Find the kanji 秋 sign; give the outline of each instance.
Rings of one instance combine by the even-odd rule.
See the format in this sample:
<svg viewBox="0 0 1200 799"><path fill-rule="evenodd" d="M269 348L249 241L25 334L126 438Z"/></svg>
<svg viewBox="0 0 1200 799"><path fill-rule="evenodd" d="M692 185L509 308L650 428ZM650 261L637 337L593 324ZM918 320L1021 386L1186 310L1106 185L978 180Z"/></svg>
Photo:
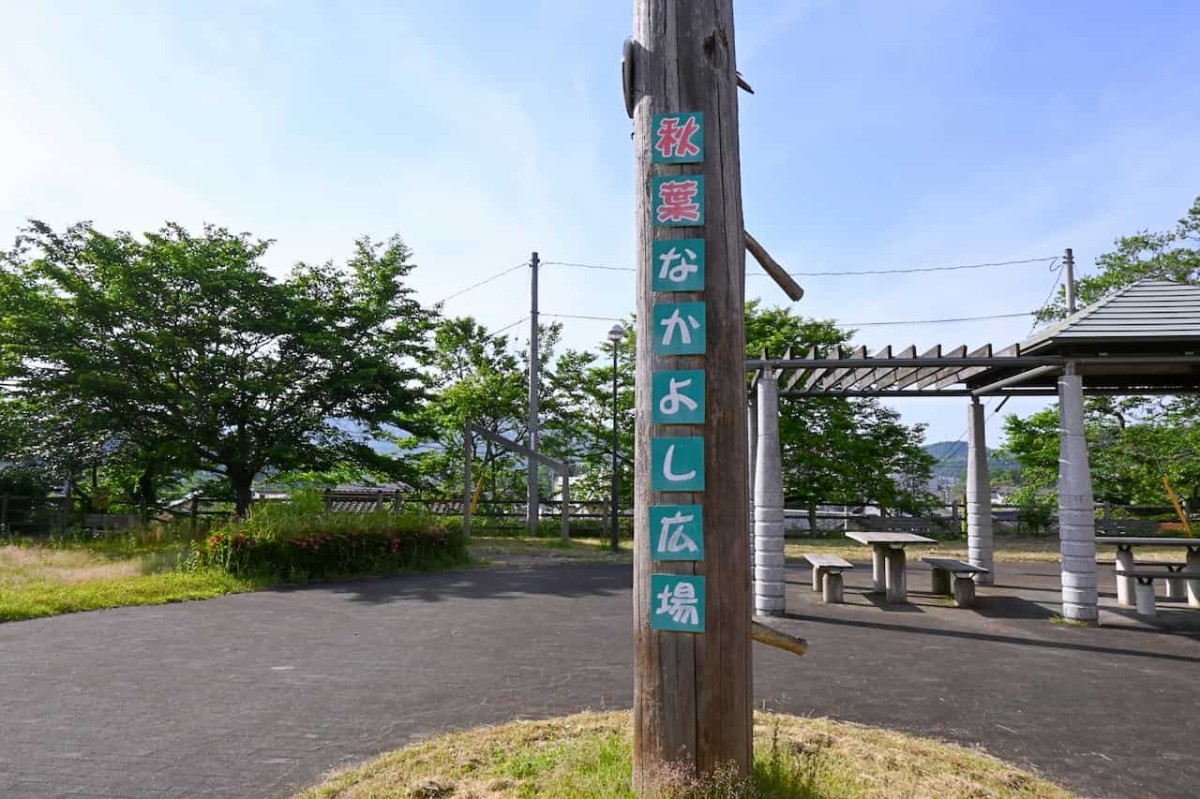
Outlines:
<svg viewBox="0 0 1200 799"><path fill-rule="evenodd" d="M658 561L699 561L704 559L703 538L703 510L701 505L658 505L650 507L650 533L652 544L652 558Z"/></svg>
<svg viewBox="0 0 1200 799"><path fill-rule="evenodd" d="M651 599L652 603L651 622L652 629L699 633L705 630L705 586L704 577L700 576L666 574L652 574L651 579Z"/></svg>
<svg viewBox="0 0 1200 799"><path fill-rule="evenodd" d="M652 122L652 163L702 163L704 156L703 115L700 111L654 115Z"/></svg>
<svg viewBox="0 0 1200 799"><path fill-rule="evenodd" d="M704 490L704 437L663 437L651 439L652 490L660 492L695 492Z"/></svg>
<svg viewBox="0 0 1200 799"><path fill-rule="evenodd" d="M705 239L656 240L652 246L652 291L703 291L705 284Z"/></svg>
<svg viewBox="0 0 1200 799"><path fill-rule="evenodd" d="M653 177L651 181L653 225L658 226L675 227L700 226L704 224L704 175L699 175Z"/></svg>
<svg viewBox="0 0 1200 799"><path fill-rule="evenodd" d="M678 371L655 371L652 375L653 420L657 424L703 424L705 412L705 374L703 370L680 370Z"/></svg>
<svg viewBox="0 0 1200 799"><path fill-rule="evenodd" d="M706 317L705 304L701 301L687 303L662 303L654 305L652 332L654 353L662 355L677 355L704 354L706 347Z"/></svg>

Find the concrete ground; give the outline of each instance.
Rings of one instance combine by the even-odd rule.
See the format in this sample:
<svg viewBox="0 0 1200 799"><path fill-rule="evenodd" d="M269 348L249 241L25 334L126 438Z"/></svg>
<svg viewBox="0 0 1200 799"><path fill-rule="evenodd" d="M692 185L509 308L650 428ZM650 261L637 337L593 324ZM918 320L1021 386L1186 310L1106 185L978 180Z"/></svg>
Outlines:
<svg viewBox="0 0 1200 799"><path fill-rule="evenodd" d="M589 566L499 570L423 575L248 594L164 607L129 608L0 625L0 797L238 797L286 797L331 769L451 728L631 705L630 567ZM1000 564L996 587L981 589L978 609L956 609L927 594L928 570L910 563L910 606L882 607L865 594L871 571L865 563L848 576L845 606L824 606L808 587L808 570L797 563L789 570L789 616L773 623L811 641L806 658L755 645L755 697L771 709L878 725L974 745L1094 797L1196 797L1200 792L1200 719L1195 698L1200 672L1200 611L1170 605L1152 626L1123 610L1107 609L1098 630L1055 625L1057 569L1055 564ZM1104 602L1113 605L1109 575Z"/></svg>

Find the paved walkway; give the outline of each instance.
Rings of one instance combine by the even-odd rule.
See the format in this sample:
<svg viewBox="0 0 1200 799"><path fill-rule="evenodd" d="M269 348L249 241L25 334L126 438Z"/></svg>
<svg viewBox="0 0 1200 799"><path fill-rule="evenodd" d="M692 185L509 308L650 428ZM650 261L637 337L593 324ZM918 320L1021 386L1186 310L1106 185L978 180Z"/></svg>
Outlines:
<svg viewBox="0 0 1200 799"><path fill-rule="evenodd" d="M631 705L630 568L604 566L482 571L429 575L258 593L156 608L131 608L0 625L0 797L59 797L284 797L331 769L449 728ZM792 569L788 601L792 616L777 623L812 643L805 659L755 645L755 696L771 708L880 725L972 744L1097 797L1195 797L1200 780L1200 716L1196 712L1196 678L1200 673L1200 612L1172 609L1158 629L1106 612L1104 628L1091 630L1051 625L1055 565L1000 565L998 587L985 589L977 612L948 608L938 599L911 592L916 604L899 610L877 607L863 595L870 568L851 573L845 607L828 607L816 602L799 564ZM908 581L915 590L928 585L918 564Z"/></svg>

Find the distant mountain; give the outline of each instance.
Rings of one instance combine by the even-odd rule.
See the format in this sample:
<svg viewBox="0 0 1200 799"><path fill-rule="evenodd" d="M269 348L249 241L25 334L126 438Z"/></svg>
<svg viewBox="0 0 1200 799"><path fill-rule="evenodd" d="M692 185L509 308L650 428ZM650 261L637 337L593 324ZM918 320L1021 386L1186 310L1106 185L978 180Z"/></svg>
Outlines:
<svg viewBox="0 0 1200 799"><path fill-rule="evenodd" d="M936 460L933 470L935 476L955 479L966 477L968 446L965 441L943 441L927 445L922 449ZM989 449L989 469L994 472L1000 469L1011 469L1016 467L1015 462L997 455L997 450Z"/></svg>

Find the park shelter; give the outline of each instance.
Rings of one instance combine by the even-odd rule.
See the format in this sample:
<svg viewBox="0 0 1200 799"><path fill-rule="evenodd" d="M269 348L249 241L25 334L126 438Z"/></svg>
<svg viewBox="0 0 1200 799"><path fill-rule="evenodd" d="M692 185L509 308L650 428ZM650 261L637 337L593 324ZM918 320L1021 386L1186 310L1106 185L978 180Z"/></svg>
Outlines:
<svg viewBox="0 0 1200 799"><path fill-rule="evenodd" d="M990 582L994 571L989 477L982 397L1057 396L1061 411L1059 495L1063 617L1088 622L1098 619L1094 501L1084 428L1083 396L1200 393L1200 286L1144 279L1041 330L1022 342L997 351L989 344L976 349L937 346L919 354L913 346L897 352L890 345L870 355L863 347L852 350L812 351L801 357L759 358L746 362L756 385L750 416L755 611L769 616L784 612L782 466L778 426L780 398L822 396L899 398L914 397L960 397L969 400L967 502L969 561L990 571L975 578L980 583Z"/></svg>

